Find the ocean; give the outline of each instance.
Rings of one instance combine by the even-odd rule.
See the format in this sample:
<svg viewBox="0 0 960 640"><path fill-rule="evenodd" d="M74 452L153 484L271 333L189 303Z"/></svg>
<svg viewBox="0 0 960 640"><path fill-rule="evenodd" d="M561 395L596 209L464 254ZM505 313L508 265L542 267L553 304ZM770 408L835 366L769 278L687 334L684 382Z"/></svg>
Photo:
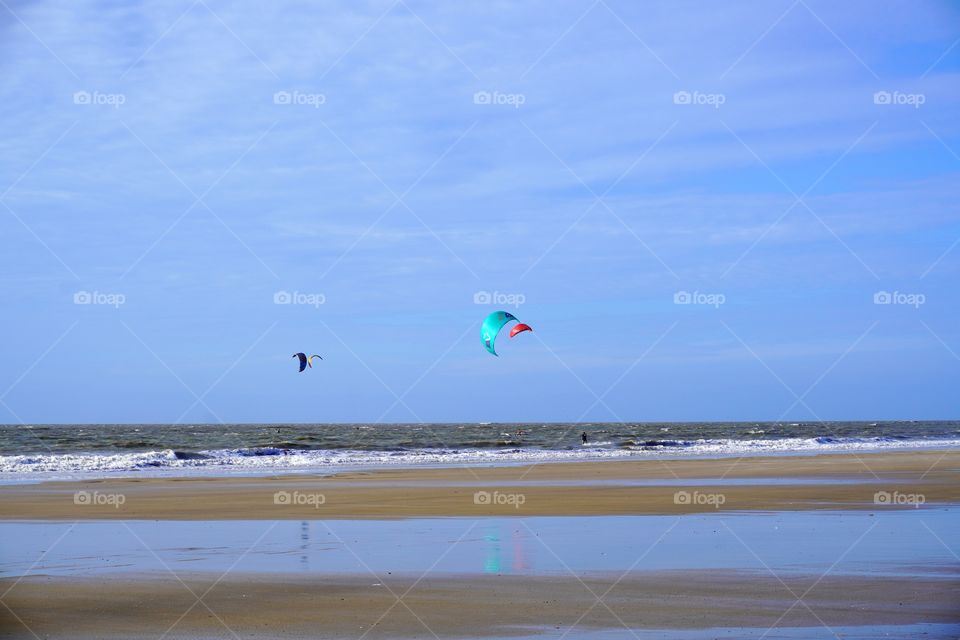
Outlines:
<svg viewBox="0 0 960 640"><path fill-rule="evenodd" d="M292 471L329 473L337 470L395 465L501 464L650 457L708 457L857 451L960 446L960 421L900 421L876 422L770 423L763 422L671 423L315 424L222 424L0 425L0 481L139 474L164 475L255 473ZM580 439L584 431L588 438L585 444Z"/></svg>

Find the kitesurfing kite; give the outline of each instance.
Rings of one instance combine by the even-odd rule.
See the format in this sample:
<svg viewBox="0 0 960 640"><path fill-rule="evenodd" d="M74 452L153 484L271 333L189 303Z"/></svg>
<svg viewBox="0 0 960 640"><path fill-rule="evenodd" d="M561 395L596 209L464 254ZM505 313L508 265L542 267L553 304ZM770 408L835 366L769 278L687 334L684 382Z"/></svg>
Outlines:
<svg viewBox="0 0 960 640"><path fill-rule="evenodd" d="M312 359L315 358L322 360L321 356L315 354L308 357L305 353L299 352L291 356L299 359L299 372L303 372L307 366L312 367Z"/></svg>
<svg viewBox="0 0 960 640"><path fill-rule="evenodd" d="M513 338L518 334L527 331L531 331L532 333L532 328L528 325L523 323L519 323L511 329L509 333L509 337Z"/></svg>
<svg viewBox="0 0 960 640"><path fill-rule="evenodd" d="M495 350L495 340L501 329L507 324L512 321L517 321L518 323L510 332L511 338L520 333L526 331L532 331L532 328L528 325L520 323L517 318L508 312L502 311L497 311L488 315L483 322L481 328L481 340L485 349L494 356L498 355Z"/></svg>

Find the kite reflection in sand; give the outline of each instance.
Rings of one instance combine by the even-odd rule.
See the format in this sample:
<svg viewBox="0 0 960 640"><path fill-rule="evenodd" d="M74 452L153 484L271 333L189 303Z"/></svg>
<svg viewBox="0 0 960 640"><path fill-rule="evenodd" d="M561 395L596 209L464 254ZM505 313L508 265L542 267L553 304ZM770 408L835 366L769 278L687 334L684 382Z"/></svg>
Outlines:
<svg viewBox="0 0 960 640"><path fill-rule="evenodd" d="M489 574L499 574L507 571L504 566L504 554L501 543L502 539L502 523L498 523L488 527L483 537L486 550L486 554L483 565L483 572ZM512 561L509 568L509 573L518 574L525 573L530 567L527 561L522 530L514 529L512 533Z"/></svg>

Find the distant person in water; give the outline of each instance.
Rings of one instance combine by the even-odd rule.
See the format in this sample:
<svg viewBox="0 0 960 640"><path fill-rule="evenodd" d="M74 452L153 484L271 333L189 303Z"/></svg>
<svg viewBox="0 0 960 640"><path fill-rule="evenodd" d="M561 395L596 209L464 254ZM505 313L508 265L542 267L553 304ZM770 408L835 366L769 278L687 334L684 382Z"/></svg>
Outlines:
<svg viewBox="0 0 960 640"><path fill-rule="evenodd" d="M588 437L586 432L583 432L581 435L581 439L583 444L586 444L588 441Z"/></svg>

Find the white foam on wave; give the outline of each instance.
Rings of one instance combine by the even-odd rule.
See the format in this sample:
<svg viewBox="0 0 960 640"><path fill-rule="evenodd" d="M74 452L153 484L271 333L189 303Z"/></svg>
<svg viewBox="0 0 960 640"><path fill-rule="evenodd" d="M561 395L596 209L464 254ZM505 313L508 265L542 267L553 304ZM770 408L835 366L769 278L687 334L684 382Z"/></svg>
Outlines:
<svg viewBox="0 0 960 640"><path fill-rule="evenodd" d="M960 447L960 439L939 439L837 438L822 437L743 440L715 439L655 441L622 447L612 447L604 443L592 443L575 449L549 450L517 447L496 449L424 449L403 451L313 450L289 450L277 448L211 450L181 455L171 450L111 454L89 453L18 455L0 456L0 480L37 479L50 476L95 475L129 472L163 475L176 475L178 471L262 472L290 470L307 471L329 471L342 467L373 467L386 465L429 466L471 464L511 464L529 462L555 462L591 459L616 459L646 457L712 457L901 449Z"/></svg>

